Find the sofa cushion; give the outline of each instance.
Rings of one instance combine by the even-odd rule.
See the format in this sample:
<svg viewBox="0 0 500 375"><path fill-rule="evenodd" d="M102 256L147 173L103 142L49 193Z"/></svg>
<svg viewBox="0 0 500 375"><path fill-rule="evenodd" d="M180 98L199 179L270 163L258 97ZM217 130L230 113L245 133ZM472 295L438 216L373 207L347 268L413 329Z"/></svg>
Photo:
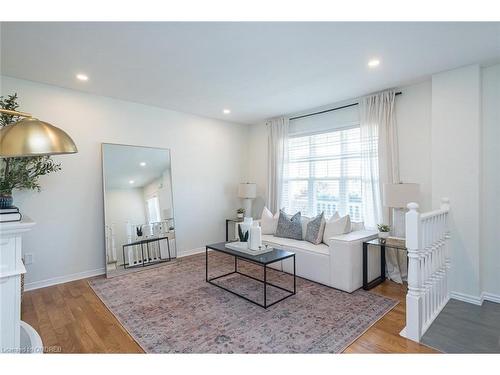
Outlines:
<svg viewBox="0 0 500 375"><path fill-rule="evenodd" d="M265 234L270 234L274 235L276 231L277 224L279 215L279 213L277 213L273 216L271 211L266 207L264 207L261 217L261 221L260 223L263 236Z"/></svg>
<svg viewBox="0 0 500 375"><path fill-rule="evenodd" d="M322 213L309 221L306 228L305 240L315 245L320 244L323 240L324 229L325 225L324 214L322 211Z"/></svg>
<svg viewBox="0 0 500 375"><path fill-rule="evenodd" d="M351 224L349 215L340 218L336 218L333 215L326 223L323 236L323 242L328 244L328 239L335 236L351 232Z"/></svg>
<svg viewBox="0 0 500 375"><path fill-rule="evenodd" d="M284 211L280 210L280 212L277 226L275 236L285 238L290 238L298 240L302 240L302 234L301 213L299 212L292 216L291 215L287 215Z"/></svg>
<svg viewBox="0 0 500 375"><path fill-rule="evenodd" d="M271 245L272 246L282 247L285 250L289 249L291 252L299 250L317 253L325 255L329 255L330 254L328 245L322 243L315 245L309 242L305 241L286 238L277 237L272 235L262 235L262 241Z"/></svg>

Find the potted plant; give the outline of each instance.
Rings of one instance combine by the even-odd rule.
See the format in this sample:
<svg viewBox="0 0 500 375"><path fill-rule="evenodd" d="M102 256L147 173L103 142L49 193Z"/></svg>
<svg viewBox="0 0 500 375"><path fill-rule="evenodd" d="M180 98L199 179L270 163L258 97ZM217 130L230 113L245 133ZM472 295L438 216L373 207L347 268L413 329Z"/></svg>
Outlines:
<svg viewBox="0 0 500 375"><path fill-rule="evenodd" d="M244 208L240 208L236 210L237 214L237 218L242 219L244 216L245 210Z"/></svg>
<svg viewBox="0 0 500 375"><path fill-rule="evenodd" d="M35 190L40 191L39 177L54 172L61 170L61 164L53 161L50 156L37 156L33 157L0 158L0 208L7 208L13 206L13 200L12 193L14 189L23 190ZM0 96L0 108L16 111L19 106L17 100L17 94L10 95L6 98ZM17 122L20 118L16 116L2 113L0 116L0 128L4 127Z"/></svg>
<svg viewBox="0 0 500 375"><path fill-rule="evenodd" d="M391 228L389 225L385 224L379 224L377 225L379 232L379 240L380 238L383 242L384 241L389 237L389 233L391 229Z"/></svg>

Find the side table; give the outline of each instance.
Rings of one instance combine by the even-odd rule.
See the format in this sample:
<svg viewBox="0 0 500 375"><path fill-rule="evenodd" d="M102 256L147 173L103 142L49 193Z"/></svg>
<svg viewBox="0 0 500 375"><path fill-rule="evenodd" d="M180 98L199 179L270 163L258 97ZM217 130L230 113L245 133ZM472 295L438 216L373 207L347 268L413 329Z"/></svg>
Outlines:
<svg viewBox="0 0 500 375"><path fill-rule="evenodd" d="M244 219L236 218L227 218L226 220L226 224L225 241L228 242L230 241L229 236L229 223L234 223L235 238L237 239L238 237L238 233L237 224L244 222ZM253 219L253 222L257 222L260 226L260 219Z"/></svg>
<svg viewBox="0 0 500 375"><path fill-rule="evenodd" d="M386 280L386 261L385 252L386 248L392 248L405 251L408 250L403 246L397 245L392 243L382 242L378 239L374 239L369 241L363 242L363 289L368 290L378 285ZM380 267L380 276L369 282L368 281L368 253L369 245L379 248L381 253L380 260L381 260Z"/></svg>
<svg viewBox="0 0 500 375"><path fill-rule="evenodd" d="M229 240L229 234L228 229L230 221L231 222L235 224L240 223L244 221L244 219L236 218L228 218L227 220L226 218L226 222L225 241L228 242Z"/></svg>

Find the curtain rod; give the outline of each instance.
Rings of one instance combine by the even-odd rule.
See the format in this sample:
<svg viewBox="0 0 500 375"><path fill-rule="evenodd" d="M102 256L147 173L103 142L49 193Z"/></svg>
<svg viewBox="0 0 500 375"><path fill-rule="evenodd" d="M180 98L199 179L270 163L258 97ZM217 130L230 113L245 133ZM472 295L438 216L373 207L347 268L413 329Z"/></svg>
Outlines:
<svg viewBox="0 0 500 375"><path fill-rule="evenodd" d="M303 115L298 116L290 118L289 120L294 120L302 118L308 117L325 113L342 109L350 107L359 105L359 101L358 103L354 103L338 107L321 111ZM396 92L395 95L400 95L403 93L401 92Z"/></svg>

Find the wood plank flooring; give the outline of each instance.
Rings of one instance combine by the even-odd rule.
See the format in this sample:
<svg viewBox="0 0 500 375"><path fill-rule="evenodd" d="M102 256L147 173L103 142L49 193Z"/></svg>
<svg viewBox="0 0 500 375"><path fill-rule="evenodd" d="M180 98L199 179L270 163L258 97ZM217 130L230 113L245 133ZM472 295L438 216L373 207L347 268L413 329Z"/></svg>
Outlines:
<svg viewBox="0 0 500 375"><path fill-rule="evenodd" d="M143 351L94 293L87 283L88 279L76 281L31 291L25 292L23 296L22 313L22 319L31 325L39 332L47 352L78 353L143 353ZM344 353L431 353L435 350L400 337L399 333L405 324L405 303L406 287L387 281L370 291L401 301L400 303L346 349Z"/></svg>

